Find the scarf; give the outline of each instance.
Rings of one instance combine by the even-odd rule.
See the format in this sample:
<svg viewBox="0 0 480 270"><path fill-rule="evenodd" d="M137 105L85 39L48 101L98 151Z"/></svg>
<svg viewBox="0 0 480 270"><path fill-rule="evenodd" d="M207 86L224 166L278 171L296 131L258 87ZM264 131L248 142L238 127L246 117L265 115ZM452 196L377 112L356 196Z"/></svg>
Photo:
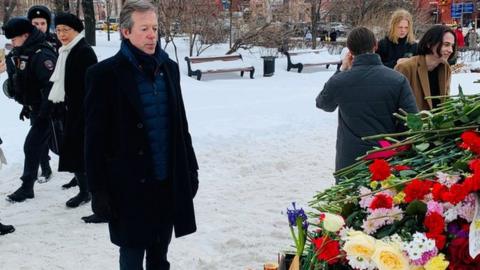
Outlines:
<svg viewBox="0 0 480 270"><path fill-rule="evenodd" d="M65 98L65 71L66 61L71 50L83 37L83 31L77 35L69 44L60 47L59 52L59 56L56 63L55 69L50 79L53 84L52 88L48 97L48 100L52 101L53 103L57 103L64 102Z"/></svg>

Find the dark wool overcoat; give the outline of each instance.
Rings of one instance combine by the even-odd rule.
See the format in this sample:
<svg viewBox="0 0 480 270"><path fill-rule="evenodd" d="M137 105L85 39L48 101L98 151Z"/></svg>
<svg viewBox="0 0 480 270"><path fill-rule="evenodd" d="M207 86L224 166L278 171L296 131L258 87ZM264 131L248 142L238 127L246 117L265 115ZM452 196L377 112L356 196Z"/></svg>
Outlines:
<svg viewBox="0 0 480 270"><path fill-rule="evenodd" d="M65 66L65 105L66 111L65 115L64 128L59 158L59 171L80 172L84 172L84 114L85 84L85 76L88 68L97 62L96 54L83 37L71 50L67 58Z"/></svg>
<svg viewBox="0 0 480 270"><path fill-rule="evenodd" d="M150 187L150 180L153 170L148 137L143 120L143 107L135 80L133 66L121 52L91 67L87 73L87 95L85 103L86 117L86 169L91 191L98 194L106 193L114 216L109 222L111 241L118 246L143 247L150 245L158 233L159 223L164 218L159 203L161 199ZM198 186L197 170L198 166L188 128L184 105L181 93L179 68L176 63L169 59L160 67L163 72L168 93L169 115L169 137L168 172L170 187L170 211L176 237L187 235L196 231L193 198Z"/></svg>

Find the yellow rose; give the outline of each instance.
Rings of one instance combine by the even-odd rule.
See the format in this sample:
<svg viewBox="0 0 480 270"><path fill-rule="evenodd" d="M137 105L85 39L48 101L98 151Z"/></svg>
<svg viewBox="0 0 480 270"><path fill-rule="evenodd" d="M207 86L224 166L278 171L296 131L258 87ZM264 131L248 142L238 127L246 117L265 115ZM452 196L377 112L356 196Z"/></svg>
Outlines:
<svg viewBox="0 0 480 270"><path fill-rule="evenodd" d="M366 234L362 232L356 231L352 231L348 236L344 245L343 249L347 254L349 256L361 257L365 259L370 259L374 253L375 249L376 241L373 237Z"/></svg>
<svg viewBox="0 0 480 270"><path fill-rule="evenodd" d="M444 270L448 268L449 262L445 260L445 256L444 254L440 254L430 259L425 266L424 265L425 270Z"/></svg>
<svg viewBox="0 0 480 270"><path fill-rule="evenodd" d="M323 213L324 215L323 224L323 228L328 231L331 232L337 232L345 225L345 221L344 220L341 216L329 213Z"/></svg>
<svg viewBox="0 0 480 270"><path fill-rule="evenodd" d="M377 265L378 270L409 270L409 264L408 260L398 248L392 246L378 240L376 243L375 251L372 257L372 261Z"/></svg>

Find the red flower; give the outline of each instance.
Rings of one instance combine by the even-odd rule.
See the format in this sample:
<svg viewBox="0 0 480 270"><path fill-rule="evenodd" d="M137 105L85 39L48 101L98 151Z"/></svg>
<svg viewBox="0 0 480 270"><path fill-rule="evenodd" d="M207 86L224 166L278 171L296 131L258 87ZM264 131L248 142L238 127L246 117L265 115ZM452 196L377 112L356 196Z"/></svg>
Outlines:
<svg viewBox="0 0 480 270"><path fill-rule="evenodd" d="M461 136L462 141L463 139L463 143L460 144L460 148L467 149L477 154L480 154L480 138L476 132L472 131L465 131Z"/></svg>
<svg viewBox="0 0 480 270"><path fill-rule="evenodd" d="M442 249L445 247L446 240L446 236L442 234L426 233L427 238L434 240L436 245L437 249L441 250Z"/></svg>
<svg viewBox="0 0 480 270"><path fill-rule="evenodd" d="M327 236L323 236L325 237L321 237L313 239L312 241L315 246L315 252L316 250L318 260L327 262L329 265L337 263L340 258L340 246L339 242L331 239Z"/></svg>
<svg viewBox="0 0 480 270"><path fill-rule="evenodd" d="M447 193L444 193L443 198L446 202L450 202L451 204L455 205L464 200L465 198L469 193L468 188L466 185L460 184L454 184Z"/></svg>
<svg viewBox="0 0 480 270"><path fill-rule="evenodd" d="M409 203L415 200L422 200L430 191L432 184L430 181L424 181L417 179L415 179L405 185L404 192L406 194L405 198L405 202Z"/></svg>
<svg viewBox="0 0 480 270"><path fill-rule="evenodd" d="M392 197L389 196L384 194L377 194L373 199L370 205L370 209L374 210L377 209L382 208L391 209L393 206L393 201Z"/></svg>
<svg viewBox="0 0 480 270"><path fill-rule="evenodd" d="M441 234L444 232L445 228L445 222L443 216L436 212L432 212L426 216L424 220L424 224L426 228L427 228L429 233L436 234Z"/></svg>
<svg viewBox="0 0 480 270"><path fill-rule="evenodd" d="M438 202L443 202L443 195L447 193L445 192L448 192L448 188L445 186L439 183L435 183L433 186L432 191L433 199Z"/></svg>
<svg viewBox="0 0 480 270"><path fill-rule="evenodd" d="M469 162L469 168L475 173L480 172L480 159L474 159Z"/></svg>
<svg viewBox="0 0 480 270"><path fill-rule="evenodd" d="M469 252L469 239L467 238L460 237L452 240L449 245L448 250L450 257L450 262L449 269L454 270L459 270L466 269L470 270L479 269L480 261L480 254L475 259L470 257Z"/></svg>
<svg viewBox="0 0 480 270"><path fill-rule="evenodd" d="M408 170L412 169L408 166L402 165L395 165L394 167L394 171L395 170L399 172L404 170Z"/></svg>
<svg viewBox="0 0 480 270"><path fill-rule="evenodd" d="M471 176L466 178L463 184L467 192L468 193L472 193L480 190L480 176L474 175Z"/></svg>
<svg viewBox="0 0 480 270"><path fill-rule="evenodd" d="M391 169L389 165L385 160L381 159L376 159L369 167L369 169L372 175L371 178L374 181L382 181L384 180L391 175Z"/></svg>

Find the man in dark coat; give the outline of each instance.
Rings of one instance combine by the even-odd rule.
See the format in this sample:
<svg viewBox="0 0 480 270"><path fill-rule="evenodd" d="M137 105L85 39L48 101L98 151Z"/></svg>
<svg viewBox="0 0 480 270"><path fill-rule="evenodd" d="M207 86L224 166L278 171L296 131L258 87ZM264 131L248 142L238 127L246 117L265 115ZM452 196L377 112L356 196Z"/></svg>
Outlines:
<svg viewBox="0 0 480 270"><path fill-rule="evenodd" d="M333 112L338 106L338 122L336 150L336 171L354 163L356 158L364 154L373 147L378 145L375 141L362 141L362 137L383 133L395 132L402 128L392 114L401 109L410 112L417 112L416 103L407 79L402 75L382 65L379 55L374 53L376 45L374 34L366 28L360 27L352 30L347 39L347 46L350 51L343 60L341 70L328 80L323 89L316 99L316 106L324 111Z"/></svg>
<svg viewBox="0 0 480 270"><path fill-rule="evenodd" d="M129 0L124 3L120 16L120 30L122 37L121 49L116 55L97 64L88 69L86 80L87 95L85 102L86 124L86 170L92 196L92 209L94 213L109 220L110 237L112 242L120 247L120 269L142 269L143 259L146 251L146 270L170 269L167 259L168 246L174 229L177 238L195 232L196 228L193 200L198 188L198 167L189 132L180 86L180 78L178 66L158 45L158 27L156 9L148 0Z"/></svg>
<svg viewBox="0 0 480 270"><path fill-rule="evenodd" d="M25 158L23 175L21 176L22 184L20 188L8 196L9 200L15 202L21 202L34 196L33 186L37 177L40 161L48 152L48 143L52 135L51 128L51 105L47 99L51 86L49 79L54 70L56 59L56 55L52 48L45 41L45 35L34 27L28 20L21 18L12 18L3 27L6 37L12 40L15 52L15 57L11 59L13 64L14 71L10 72L7 64L7 69L9 76L9 81L8 86L12 95L16 101L23 105L23 109L20 114L20 118L27 117L31 119L31 127L26 137L24 146Z"/></svg>

